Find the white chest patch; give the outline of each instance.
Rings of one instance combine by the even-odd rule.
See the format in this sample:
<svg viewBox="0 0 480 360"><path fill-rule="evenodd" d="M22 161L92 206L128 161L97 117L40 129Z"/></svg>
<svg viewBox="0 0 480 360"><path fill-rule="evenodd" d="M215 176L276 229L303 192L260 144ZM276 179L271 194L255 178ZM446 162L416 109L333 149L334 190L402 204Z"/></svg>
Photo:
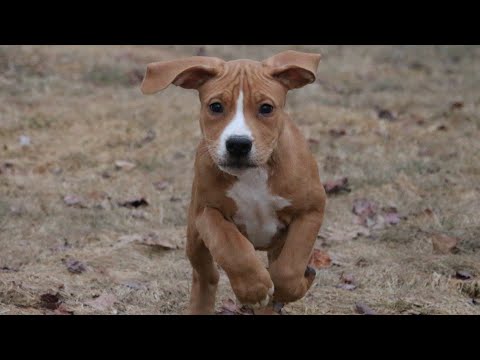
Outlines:
<svg viewBox="0 0 480 360"><path fill-rule="evenodd" d="M265 247L269 245L272 238L282 226L276 215L276 211L290 205L290 201L279 196L274 195L270 193L267 185L268 175L265 169L257 168L252 169L248 169L238 176L238 180L234 184L227 192L227 196L231 198L235 201L237 207L237 211L233 219L236 225L241 225L245 226L249 241L256 247Z"/></svg>

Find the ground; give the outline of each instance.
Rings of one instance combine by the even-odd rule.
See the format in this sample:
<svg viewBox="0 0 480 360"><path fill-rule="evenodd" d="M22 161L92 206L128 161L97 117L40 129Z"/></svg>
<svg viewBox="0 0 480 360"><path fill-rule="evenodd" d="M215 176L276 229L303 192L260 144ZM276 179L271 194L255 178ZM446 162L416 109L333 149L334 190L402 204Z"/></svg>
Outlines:
<svg viewBox="0 0 480 360"><path fill-rule="evenodd" d="M245 58L260 60L286 49L323 53L316 83L290 93L287 109L311 144L324 183L347 176L351 191L329 195L324 223L316 245L333 259L332 266L319 269L315 283L305 298L284 307L285 314L355 314L357 302L362 302L380 314L479 314L480 240L480 46L330 46L81 46L0 46L0 314L72 313L77 314L181 314L188 303L191 269L184 253L186 212L189 201L195 147L200 138L197 116L200 105L195 91L173 87L153 96L143 96L138 88L147 63L201 53L228 59ZM356 199L375 201L379 207L396 208L401 218L398 224L368 227L356 224L352 208ZM431 244L441 234L459 241L456 251L434 252ZM216 307L234 297L226 277L222 272ZM118 205L123 202L143 198L149 204L133 208ZM354 277L355 289L338 287L343 276ZM141 240L147 238L151 243L170 242L176 248L168 250ZM458 279L458 272L466 273L467 280Z"/></svg>

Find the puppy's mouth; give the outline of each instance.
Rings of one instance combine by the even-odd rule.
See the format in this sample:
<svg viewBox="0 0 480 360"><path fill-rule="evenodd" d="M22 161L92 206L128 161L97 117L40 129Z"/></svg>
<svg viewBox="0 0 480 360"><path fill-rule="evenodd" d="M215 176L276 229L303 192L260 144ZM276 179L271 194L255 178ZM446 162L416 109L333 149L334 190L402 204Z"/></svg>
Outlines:
<svg viewBox="0 0 480 360"><path fill-rule="evenodd" d="M258 165L251 161L247 159L227 159L229 160L219 162L218 165L221 168L237 170L241 170L258 167Z"/></svg>

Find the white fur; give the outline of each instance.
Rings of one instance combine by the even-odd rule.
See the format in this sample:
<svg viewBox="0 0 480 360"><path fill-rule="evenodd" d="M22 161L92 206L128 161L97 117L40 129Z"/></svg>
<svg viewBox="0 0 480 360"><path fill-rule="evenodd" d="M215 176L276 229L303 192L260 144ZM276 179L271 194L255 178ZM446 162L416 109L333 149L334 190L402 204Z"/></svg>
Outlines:
<svg viewBox="0 0 480 360"><path fill-rule="evenodd" d="M222 133L219 139L219 144L218 149L220 158L224 158L227 153L226 146L226 142L229 137L234 136L243 136L247 137L251 140L253 140L252 133L245 121L244 112L243 93L244 92L240 91L239 96L237 100L236 107L236 111L234 116L230 122L225 128Z"/></svg>
<svg viewBox="0 0 480 360"><path fill-rule="evenodd" d="M269 245L273 237L282 226L276 215L276 211L290 205L290 201L279 196L270 193L267 182L268 178L267 170L260 168L252 168L245 170L238 174L238 179L234 184L227 192L227 196L234 200L238 209L233 219L236 225L244 225L250 242L257 247L265 247Z"/></svg>

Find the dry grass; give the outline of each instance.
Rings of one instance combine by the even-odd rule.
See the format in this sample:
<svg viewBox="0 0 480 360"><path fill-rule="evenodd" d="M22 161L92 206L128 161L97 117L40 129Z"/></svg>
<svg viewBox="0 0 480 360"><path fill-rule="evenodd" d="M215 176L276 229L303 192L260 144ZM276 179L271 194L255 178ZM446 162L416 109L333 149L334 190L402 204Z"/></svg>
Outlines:
<svg viewBox="0 0 480 360"><path fill-rule="evenodd" d="M155 97L142 97L138 87L146 62L196 54L196 46L1 46L0 57L0 314L43 314L39 296L45 293L59 293L67 308L75 313L164 314L181 313L187 303L191 269L182 250L161 250L121 240L121 236L154 232L183 245L194 153L200 134L196 120L198 101L195 93L172 87ZM352 314L355 302L361 300L381 314L480 314L480 306L470 302L478 293L480 270L480 117L480 47L465 46L205 46L207 54L227 59L250 58L259 60L287 48L324 53L317 83L289 95L289 111L307 137L319 140L311 147L317 157L323 181L347 175L353 191L329 198L325 223L318 240L338 264L319 272L314 287L303 300L285 307L288 314ZM396 206L405 218L396 226L371 231L370 235L353 239L337 234L353 232L352 200L362 197L375 200L384 206ZM429 235L437 232L461 238L459 254L434 255ZM118 201L144 195L150 205L137 211L117 206ZM335 288L342 273L352 273L359 284L354 292ZM117 302L99 309L88 304L93 298L106 293L115 295ZM63 262L70 257L86 264L87 272L72 275ZM62 198L71 193L85 198L86 208L67 207ZM227 280L222 273L218 302L232 296ZM126 160L137 164L132 171L115 170L115 160ZM378 118L376 108L388 108L397 118L396 122ZM468 282L452 278L457 270L467 270L476 277ZM328 130L345 128L347 135L334 139ZM151 184L162 179L169 182L166 189L159 191ZM19 143L20 135L30 136L31 146L22 147ZM153 130L157 135L151 142L141 142ZM465 105L459 109L450 109L457 100Z"/></svg>

